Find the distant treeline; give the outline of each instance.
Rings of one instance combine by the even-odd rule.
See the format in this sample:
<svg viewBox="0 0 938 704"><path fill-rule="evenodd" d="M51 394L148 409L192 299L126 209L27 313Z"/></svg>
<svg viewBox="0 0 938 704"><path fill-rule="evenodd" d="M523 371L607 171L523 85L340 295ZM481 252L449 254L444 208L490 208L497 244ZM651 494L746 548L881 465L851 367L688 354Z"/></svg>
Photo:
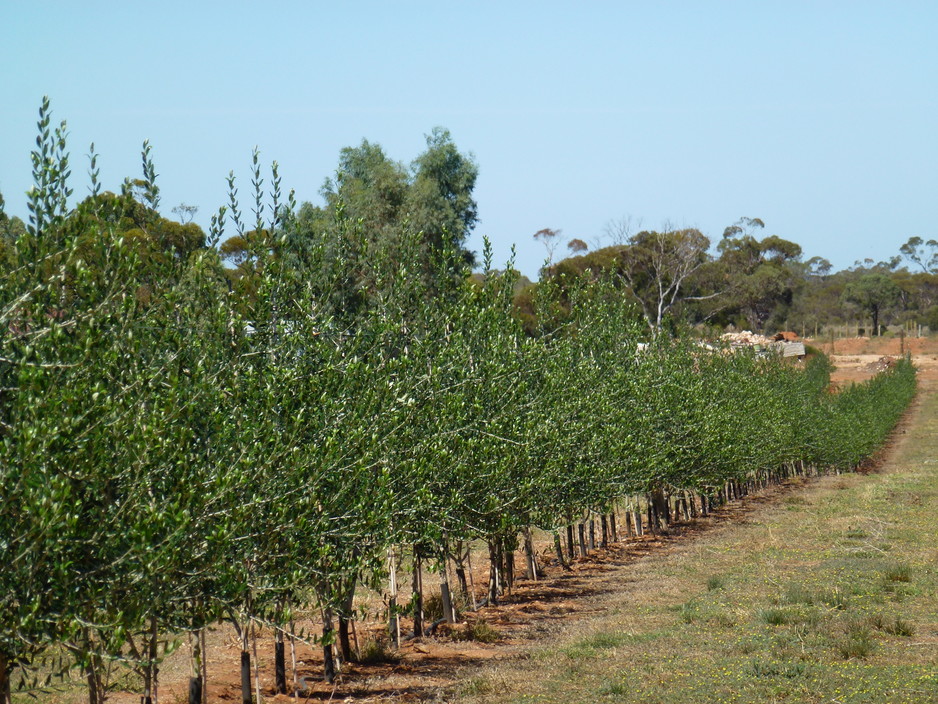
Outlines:
<svg viewBox="0 0 938 704"><path fill-rule="evenodd" d="M828 260L816 256L805 260L800 244L774 236L757 237L765 225L759 218L743 218L725 229L714 253L710 239L696 229L637 230L628 218L610 223L605 232L610 244L590 252L584 241L574 238L567 245L572 256L543 267L541 281L569 282L609 277L629 293L653 335L666 325L692 325L704 330L732 327L767 332L790 330L809 335L837 333L880 335L893 325L918 330L920 326L938 330L938 241L913 237L900 247L897 255L882 263L867 259L836 273ZM538 284L528 283L517 290L516 305L527 326L534 326L532 304ZM544 229L534 235L546 245L550 258L560 243L560 231Z"/></svg>

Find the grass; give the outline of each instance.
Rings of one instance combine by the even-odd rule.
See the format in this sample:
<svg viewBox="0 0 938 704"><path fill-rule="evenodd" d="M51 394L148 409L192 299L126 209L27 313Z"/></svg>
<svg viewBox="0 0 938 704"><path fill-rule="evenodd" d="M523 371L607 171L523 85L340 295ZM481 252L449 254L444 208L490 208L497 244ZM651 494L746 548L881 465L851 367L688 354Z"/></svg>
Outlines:
<svg viewBox="0 0 938 704"><path fill-rule="evenodd" d="M614 702L688 704L696 702L836 702L859 704L938 702L938 569L933 517L938 506L938 414L938 394L927 394L903 441L878 474L830 476L798 489L741 523L709 532L667 555L658 555L623 566L604 578L616 589L593 601L599 616L569 623L563 632L511 662L497 665L498 687L484 687L490 670L479 669L472 687L453 693L453 702Z"/></svg>
<svg viewBox="0 0 938 704"><path fill-rule="evenodd" d="M358 661L363 664L371 665L384 664L395 664L401 661L401 656L399 652L391 646L387 639L381 638L365 640L361 648L360 656Z"/></svg>
<svg viewBox="0 0 938 704"><path fill-rule="evenodd" d="M495 643L501 638L501 634L495 629L483 621L474 621L466 624L463 629L455 631L453 635L454 640L471 641L483 643Z"/></svg>

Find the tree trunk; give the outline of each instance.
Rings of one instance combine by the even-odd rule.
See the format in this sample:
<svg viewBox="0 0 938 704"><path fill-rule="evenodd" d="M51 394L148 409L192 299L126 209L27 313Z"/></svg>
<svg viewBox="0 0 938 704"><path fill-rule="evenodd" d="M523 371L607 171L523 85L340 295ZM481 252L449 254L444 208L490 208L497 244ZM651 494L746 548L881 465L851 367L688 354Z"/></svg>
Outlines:
<svg viewBox="0 0 938 704"><path fill-rule="evenodd" d="M388 631L390 639L396 648L400 646L400 621L398 611L398 590L397 581L396 560L393 548L389 548L388 553L389 579Z"/></svg>
<svg viewBox="0 0 938 704"><path fill-rule="evenodd" d="M422 560L415 546L414 553L412 588L414 599L414 627L413 634L416 639L424 636L424 604L422 582Z"/></svg>
<svg viewBox="0 0 938 704"><path fill-rule="evenodd" d="M600 514L601 532L601 539L600 546L603 548L607 548L609 541L609 534L608 523L606 514L602 513L604 514Z"/></svg>
<svg viewBox="0 0 938 704"><path fill-rule="evenodd" d="M327 683L333 684L336 678L338 669L336 661L334 644L335 636L331 611L327 608L322 611L323 627L322 635L324 664L324 676Z"/></svg>
<svg viewBox="0 0 938 704"><path fill-rule="evenodd" d="M150 622L150 627L147 642L147 661L144 670L144 693L141 699L142 704L153 704L156 699L156 686L157 668L156 664L157 656L157 642L158 638L156 617L151 615Z"/></svg>
<svg viewBox="0 0 938 704"><path fill-rule="evenodd" d="M255 704L261 704L262 700L260 687L259 668L259 660L257 650L257 643L256 622L252 621L251 624L251 637L253 657L253 672L255 695Z"/></svg>
<svg viewBox="0 0 938 704"><path fill-rule="evenodd" d="M578 526L578 535L580 555L581 557L585 557L587 553L585 531L585 526L584 522L579 522L577 528Z"/></svg>
<svg viewBox="0 0 938 704"><path fill-rule="evenodd" d="M440 566L441 590L441 596L443 611L443 616L448 624L456 623L456 619L449 582L448 569L446 551L444 550L441 557Z"/></svg>
<svg viewBox="0 0 938 704"><path fill-rule="evenodd" d="M207 660L206 631L205 626L199 630L199 638L201 645L201 651L202 655L201 660L202 690L202 704L207 704L208 697Z"/></svg>
<svg viewBox="0 0 938 704"><path fill-rule="evenodd" d="M567 539L567 547L568 557L571 561L576 557L574 545L574 529L572 523L568 523L566 527Z"/></svg>
<svg viewBox="0 0 938 704"><path fill-rule="evenodd" d="M283 694L287 694L286 671L285 644L282 630L276 629L275 650L275 686L278 693Z"/></svg>
<svg viewBox="0 0 938 704"><path fill-rule="evenodd" d="M202 672L202 663L203 655L201 646L200 635L198 631L192 631L189 636L192 655L190 660L191 666L188 694L188 704L202 704L202 691L203 687Z"/></svg>
<svg viewBox="0 0 938 704"><path fill-rule="evenodd" d="M354 596L356 584L356 580L352 578L349 585L346 588L346 592L343 599L342 610L338 617L339 627L339 640L342 659L347 662L353 661L353 652L351 647L349 623L353 615Z"/></svg>
<svg viewBox="0 0 938 704"><path fill-rule="evenodd" d="M523 531L524 539L524 547L526 562L526 578L532 581L537 581L538 577L538 573L532 533L530 526L525 526Z"/></svg>
<svg viewBox="0 0 938 704"><path fill-rule="evenodd" d="M253 700L251 689L251 659L250 654L246 649L242 649L241 656L241 668L240 672L241 678L241 692L242 704L252 704Z"/></svg>
<svg viewBox="0 0 938 704"><path fill-rule="evenodd" d="M633 511L633 515L636 534L638 536L644 536L644 531L642 523L641 514L637 507Z"/></svg>
<svg viewBox="0 0 938 704"><path fill-rule="evenodd" d="M490 562L490 566L488 586L488 595L489 605L493 606L497 605L500 579L498 574L499 570L499 565L501 561L499 553L500 549L500 540L491 538L488 542Z"/></svg>
<svg viewBox="0 0 938 704"><path fill-rule="evenodd" d="M610 529L611 537L611 542L618 542L618 534L616 520L616 513L614 507L609 516Z"/></svg>
<svg viewBox="0 0 938 704"><path fill-rule="evenodd" d="M554 545L560 567L565 570L570 570L570 566L566 560L563 550L559 533L555 529L553 532Z"/></svg>
<svg viewBox="0 0 938 704"><path fill-rule="evenodd" d="M295 623L291 617L290 626L290 640L291 662L291 669L293 688L293 696L297 698L299 690L299 682L297 670L296 645L295 630Z"/></svg>
<svg viewBox="0 0 938 704"><path fill-rule="evenodd" d="M470 600L469 595L469 589L466 575L465 562L465 554L462 541L457 541L454 554L454 568L459 588L464 604L468 604Z"/></svg>
<svg viewBox="0 0 938 704"><path fill-rule="evenodd" d="M89 704L103 704L105 694L100 669L100 664L97 657L92 656L86 676L89 692Z"/></svg>
<svg viewBox="0 0 938 704"><path fill-rule="evenodd" d="M513 587L515 568L514 560L515 556L516 538L507 538L502 538L501 545L500 555L502 559L503 568L500 573L502 578L501 582L502 592L510 592Z"/></svg>
<svg viewBox="0 0 938 704"><path fill-rule="evenodd" d="M471 557L471 545L467 545L466 556L466 562L468 570L469 584L469 589L471 605L474 612L478 609L474 584L474 580Z"/></svg>
<svg viewBox="0 0 938 704"><path fill-rule="evenodd" d="M591 551L595 550L596 546L596 538L595 521L591 516L589 523L589 550Z"/></svg>
<svg viewBox="0 0 938 704"><path fill-rule="evenodd" d="M201 676L197 677L190 677L189 681L188 696L188 704L201 704L202 698L202 681Z"/></svg>

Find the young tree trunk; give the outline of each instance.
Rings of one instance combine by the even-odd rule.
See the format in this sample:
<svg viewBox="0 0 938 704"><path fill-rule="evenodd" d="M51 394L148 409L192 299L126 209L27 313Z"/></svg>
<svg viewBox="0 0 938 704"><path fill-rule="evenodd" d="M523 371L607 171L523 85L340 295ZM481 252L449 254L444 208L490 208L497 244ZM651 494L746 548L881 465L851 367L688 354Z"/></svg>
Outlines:
<svg viewBox="0 0 938 704"><path fill-rule="evenodd" d="M102 677L100 669L100 664L97 657L92 656L87 673L86 678L88 685L89 704L103 704L105 700L105 695Z"/></svg>
<svg viewBox="0 0 938 704"><path fill-rule="evenodd" d="M355 661L358 662L361 660L361 653L359 639L357 633L356 623L356 619L352 617L351 622L352 635L354 642L354 647Z"/></svg>
<svg viewBox="0 0 938 704"><path fill-rule="evenodd" d="M610 535L611 542L618 542L618 533L616 519L616 513L614 507L609 514L610 531L611 537Z"/></svg>
<svg viewBox="0 0 938 704"><path fill-rule="evenodd" d="M294 697L298 696L299 687L299 683L297 671L296 645L295 630L295 624L291 616L290 627L290 640L291 662L291 668L293 687L293 695Z"/></svg>
<svg viewBox="0 0 938 704"><path fill-rule="evenodd" d="M203 687L202 672L202 661L203 657L200 639L200 635L198 631L191 631L189 635L191 651L191 668L188 692L188 704L202 704L202 691Z"/></svg>
<svg viewBox="0 0 938 704"><path fill-rule="evenodd" d="M466 575L465 562L465 554L462 541L457 541L454 554L454 569L463 603L468 604L470 600L468 593L469 589Z"/></svg>
<svg viewBox="0 0 938 704"><path fill-rule="evenodd" d="M350 640L350 630L349 626L352 614L356 581L353 577L345 588L345 593L342 606L342 610L338 616L339 630L339 641L342 659L347 662L353 661L353 653Z"/></svg>
<svg viewBox="0 0 938 704"><path fill-rule="evenodd" d="M413 574L412 589L414 597L414 629L413 634L416 639L424 636L424 604L422 582L422 560L415 546L414 553Z"/></svg>
<svg viewBox="0 0 938 704"><path fill-rule="evenodd" d="M634 524L635 528L636 536L644 536L644 531L640 512L637 507L633 511Z"/></svg>
<svg viewBox="0 0 938 704"><path fill-rule="evenodd" d="M517 543L516 538L509 538L505 537L502 541L501 555L504 567L501 572L502 578L502 589L503 593L510 592L513 587L515 571L515 550Z"/></svg>
<svg viewBox="0 0 938 704"><path fill-rule="evenodd" d="M207 671L207 657L206 634L206 628L204 627L199 630L199 638L201 645L201 651L202 655L201 660L202 690L202 704L207 704L208 698L208 694L207 690L208 686Z"/></svg>
<svg viewBox="0 0 938 704"><path fill-rule="evenodd" d="M260 687L259 668L259 660L257 652L257 643L256 622L252 621L251 624L251 641L253 656L253 674L255 694L255 704L261 704L262 700Z"/></svg>
<svg viewBox="0 0 938 704"><path fill-rule="evenodd" d="M489 605L493 606L497 605L500 579L498 572L501 559L499 552L500 550L500 540L491 538L488 542L490 562L490 568L488 584L488 595Z"/></svg>
<svg viewBox="0 0 938 704"><path fill-rule="evenodd" d="M151 615L150 622L150 627L147 642L147 663L144 669L144 693L141 699L142 704L153 704L156 700L156 686L157 668L156 664L157 656L157 643L158 639L157 626L157 621L155 615Z"/></svg>
<svg viewBox="0 0 938 704"><path fill-rule="evenodd" d="M469 583L469 590L472 609L475 612L478 608L475 590L471 556L471 545L467 545L466 554L466 563L468 571Z"/></svg>
<svg viewBox="0 0 938 704"><path fill-rule="evenodd" d="M252 704L253 700L251 689L251 656L243 643L240 659L241 659L241 668L240 672L241 678L241 692L242 704Z"/></svg>
<svg viewBox="0 0 938 704"><path fill-rule="evenodd" d="M282 630L277 627L274 647L275 649L275 686L278 693L283 694L287 694L286 673L285 642Z"/></svg>
<svg viewBox="0 0 938 704"><path fill-rule="evenodd" d="M574 544L574 529L572 523L568 523L566 527L567 539L567 546L568 556L570 560L573 560L576 556Z"/></svg>
<svg viewBox="0 0 938 704"><path fill-rule="evenodd" d="M538 581L538 573L532 533L530 526L525 526L523 531L524 543L524 549L526 561L526 578L533 581Z"/></svg>
<svg viewBox="0 0 938 704"><path fill-rule="evenodd" d="M633 536L633 534L637 535L637 533L633 533L633 529L632 512L626 508L625 515L625 537L629 538Z"/></svg>
<svg viewBox="0 0 938 704"><path fill-rule="evenodd" d="M323 629L322 634L324 665L324 676L327 683L334 684L337 675L338 668L335 656L335 649L334 645L335 637L332 614L330 609L327 608L322 611Z"/></svg>
<svg viewBox="0 0 938 704"><path fill-rule="evenodd" d="M570 570L570 566L566 560L561 542L560 534L554 529L553 535L555 551L560 565L564 570Z"/></svg>
<svg viewBox="0 0 938 704"><path fill-rule="evenodd" d="M188 704L201 704L202 696L202 682L201 677L190 677L188 692Z"/></svg>
<svg viewBox="0 0 938 704"><path fill-rule="evenodd" d="M389 581L388 631L390 639L396 648L400 646L400 621L398 611L398 587L397 582L396 559L393 548L388 548Z"/></svg>
<svg viewBox="0 0 938 704"><path fill-rule="evenodd" d="M667 517L665 513L668 503L663 491L659 488L649 493L647 500L651 509L649 516L649 523L654 532L658 532L662 530L662 523L663 519L667 524Z"/></svg>
<svg viewBox="0 0 938 704"><path fill-rule="evenodd" d="M443 612L443 616L448 624L456 623L456 617L449 584L446 551L444 550L441 557L440 567L441 591L441 597Z"/></svg>
<svg viewBox="0 0 938 704"><path fill-rule="evenodd" d="M609 536L608 523L606 514L600 514L601 533L601 537L600 546L603 548L607 548L609 541Z"/></svg>
<svg viewBox="0 0 938 704"><path fill-rule="evenodd" d="M591 551L595 550L596 546L596 538L595 521L591 516L589 523L589 550Z"/></svg>
<svg viewBox="0 0 938 704"><path fill-rule="evenodd" d="M577 528L578 526L578 535L580 555L581 557L585 557L587 554L586 540L585 533L585 526L584 522L579 522Z"/></svg>

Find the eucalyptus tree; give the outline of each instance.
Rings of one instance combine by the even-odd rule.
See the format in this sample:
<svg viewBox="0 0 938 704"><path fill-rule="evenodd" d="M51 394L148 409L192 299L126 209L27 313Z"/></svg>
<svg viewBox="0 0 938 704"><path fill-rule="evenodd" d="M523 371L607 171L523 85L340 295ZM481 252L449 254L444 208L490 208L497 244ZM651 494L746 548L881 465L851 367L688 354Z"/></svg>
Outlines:
<svg viewBox="0 0 938 704"><path fill-rule="evenodd" d="M869 313L872 319L872 335L877 337L880 333L880 316L899 301L902 291L891 277L883 273L866 273L856 280L848 283L843 291L842 301L853 304Z"/></svg>

